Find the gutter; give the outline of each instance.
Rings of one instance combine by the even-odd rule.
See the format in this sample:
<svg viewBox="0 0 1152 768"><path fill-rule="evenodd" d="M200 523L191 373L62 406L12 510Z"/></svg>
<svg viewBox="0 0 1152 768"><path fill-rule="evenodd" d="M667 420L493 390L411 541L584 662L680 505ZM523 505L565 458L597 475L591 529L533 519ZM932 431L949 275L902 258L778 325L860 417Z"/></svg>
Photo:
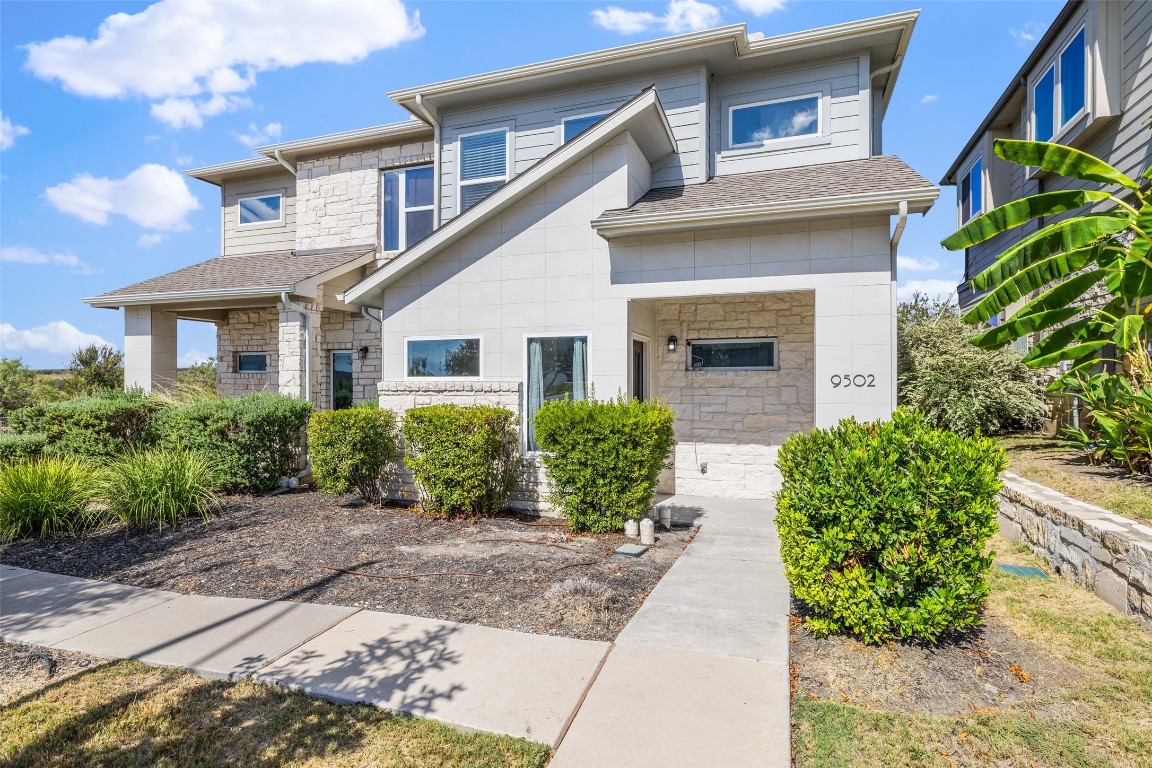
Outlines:
<svg viewBox="0 0 1152 768"><path fill-rule="evenodd" d="M292 164L283 159L280 148L279 149L274 150L274 159L296 177L296 167Z"/></svg>
<svg viewBox="0 0 1152 768"><path fill-rule="evenodd" d="M305 401L313 404L312 389L312 380L313 376L312 365L312 347L311 314L301 306L291 301L288 297L288 291L283 291L280 295L281 303L287 308L298 313L303 321L305 333Z"/></svg>
<svg viewBox="0 0 1152 768"><path fill-rule="evenodd" d="M118 308L130 305L158 303L168 303L196 299L233 298L271 296L294 289L293 285L286 286L264 286L240 289L222 290L211 289L205 290L160 293L132 294L83 298L83 302L92 306L102 308Z"/></svg>

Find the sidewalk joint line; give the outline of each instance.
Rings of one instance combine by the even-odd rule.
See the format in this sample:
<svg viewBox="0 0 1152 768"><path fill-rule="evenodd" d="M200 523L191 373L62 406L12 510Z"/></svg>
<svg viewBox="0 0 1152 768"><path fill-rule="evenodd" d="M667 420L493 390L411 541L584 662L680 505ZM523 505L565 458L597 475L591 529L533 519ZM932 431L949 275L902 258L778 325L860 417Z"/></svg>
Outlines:
<svg viewBox="0 0 1152 768"><path fill-rule="evenodd" d="M615 641L611 641L607 650L603 655L583 691L574 708L566 720L564 725L553 747L553 755L558 751L567 733L575 719L592 687L602 670L609 656L616 647Z"/></svg>

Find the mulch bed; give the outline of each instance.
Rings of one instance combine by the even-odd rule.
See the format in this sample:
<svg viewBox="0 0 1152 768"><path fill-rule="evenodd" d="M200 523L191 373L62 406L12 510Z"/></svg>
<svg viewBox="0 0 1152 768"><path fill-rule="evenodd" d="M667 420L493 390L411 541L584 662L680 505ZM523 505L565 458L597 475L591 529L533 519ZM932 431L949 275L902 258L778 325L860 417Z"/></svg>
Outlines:
<svg viewBox="0 0 1152 768"><path fill-rule="evenodd" d="M979 630L945 640L935 647L916 644L869 645L845 636L814 637L798 618L793 618L790 636L793 679L798 695L832 700L880 710L942 716L968 715L977 708L1023 709L1041 712L1059 688L1075 683L1082 675L1077 669L1054 659L1044 649L1016 635L991 616ZM793 616L804 610L794 605Z"/></svg>
<svg viewBox="0 0 1152 768"><path fill-rule="evenodd" d="M10 705L48 686L80 673L91 670L108 661L103 658L82 653L31 645L18 644L0 641L0 706Z"/></svg>
<svg viewBox="0 0 1152 768"><path fill-rule="evenodd" d="M691 528L658 531L656 545L639 558L611 555L612 549L629 540L620 534L570 535L560 520L512 515L476 520L432 520L406 508L376 508L345 498L303 491L264 497L231 497L220 514L208 521L192 520L159 531L110 527L75 536L22 540L0 547L0 562L20 567L186 593L335 604L542 634L553 634L597 640L613 640L695 534ZM582 576L611 590L605 606L591 609L577 598L543 598L549 588ZM442 575L400 579L365 577L434 574Z"/></svg>

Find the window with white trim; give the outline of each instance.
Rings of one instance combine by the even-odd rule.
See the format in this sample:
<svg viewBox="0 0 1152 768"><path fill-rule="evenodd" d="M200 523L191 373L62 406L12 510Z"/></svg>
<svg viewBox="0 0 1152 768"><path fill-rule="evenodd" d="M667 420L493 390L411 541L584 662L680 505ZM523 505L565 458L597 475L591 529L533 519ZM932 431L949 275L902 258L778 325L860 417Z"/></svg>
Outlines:
<svg viewBox="0 0 1152 768"><path fill-rule="evenodd" d="M961 223L966 223L983 212L982 158L978 158L960 179L958 190Z"/></svg>
<svg viewBox="0 0 1152 768"><path fill-rule="evenodd" d="M802 96L733 106L729 108L729 146L735 148L763 146L778 140L799 137L819 135L822 129L820 94L809 94Z"/></svg>
<svg viewBox="0 0 1152 768"><path fill-rule="evenodd" d="M450 338L410 338L405 340L406 350L406 370L408 378L479 378L481 374L481 359L480 336Z"/></svg>
<svg viewBox="0 0 1152 768"><path fill-rule="evenodd" d="M562 122L563 142L566 143L605 118L610 112L604 112L587 115L583 115L564 118Z"/></svg>
<svg viewBox="0 0 1152 768"><path fill-rule="evenodd" d="M507 164L507 129L460 136L458 143L459 149L459 168L458 175L459 197L459 209L461 214L502 186L508 179Z"/></svg>
<svg viewBox="0 0 1152 768"><path fill-rule="evenodd" d="M383 211L382 218L384 250L391 251L408 248L426 237L432 232L434 223L434 167L429 165L383 172Z"/></svg>
<svg viewBox="0 0 1152 768"><path fill-rule="evenodd" d="M237 201L238 213L238 222L240 226L254 224L282 221L283 213L283 194L273 194L241 198Z"/></svg>
<svg viewBox="0 0 1152 768"><path fill-rule="evenodd" d="M689 370L778 370L777 351L777 340L773 338L746 338L744 339L717 339L693 340L687 343L688 366Z"/></svg>
<svg viewBox="0 0 1152 768"><path fill-rule="evenodd" d="M1086 29L1081 27L1032 87L1033 125L1033 138L1038 141L1050 141L1069 125L1081 116L1087 107L1086 95L1087 61Z"/></svg>

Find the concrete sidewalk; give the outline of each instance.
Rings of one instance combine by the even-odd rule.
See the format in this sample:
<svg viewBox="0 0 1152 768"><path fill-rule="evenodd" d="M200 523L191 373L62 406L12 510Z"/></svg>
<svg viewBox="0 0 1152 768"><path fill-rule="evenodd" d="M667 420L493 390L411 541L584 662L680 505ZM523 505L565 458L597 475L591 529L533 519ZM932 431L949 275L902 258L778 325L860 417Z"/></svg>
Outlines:
<svg viewBox="0 0 1152 768"><path fill-rule="evenodd" d="M660 504L671 507L677 520L694 519L702 528L681 558L670 569L620 635L552 761L551 768L589 768L607 765L626 765L632 768L705 766L786 768L791 764L788 650L789 590L779 558L779 545L773 522L775 510L771 501L748 501L674 496Z"/></svg>

